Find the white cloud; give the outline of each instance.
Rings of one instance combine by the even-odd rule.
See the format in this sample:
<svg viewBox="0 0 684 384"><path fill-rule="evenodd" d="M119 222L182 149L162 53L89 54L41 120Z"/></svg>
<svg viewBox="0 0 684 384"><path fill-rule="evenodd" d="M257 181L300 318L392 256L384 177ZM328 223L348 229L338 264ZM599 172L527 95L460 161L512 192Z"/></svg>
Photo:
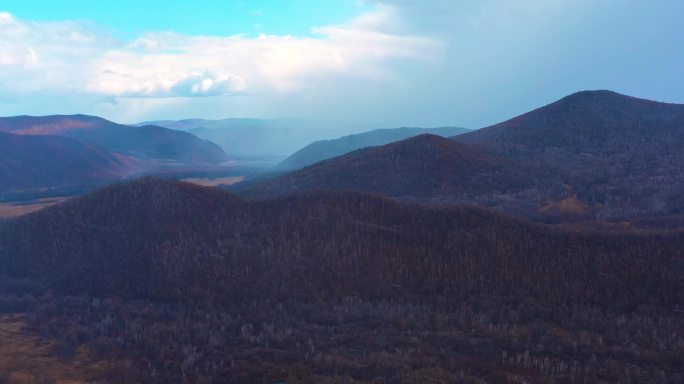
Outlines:
<svg viewBox="0 0 684 384"><path fill-rule="evenodd" d="M8 13L0 13L0 81L5 85L0 92L5 97L20 97L35 94L76 94L103 97L147 98L210 96L249 93L269 94L286 94L316 87L316 82L331 76L349 76L371 81L389 81L393 78L391 61L398 59L432 60L440 57L442 48L438 42L417 36L396 33L390 28L400 22L393 6L379 6L375 12L363 15L347 24L314 28L315 37L298 37L283 35L235 36L190 36L171 33L149 33L131 41L116 41L92 25L76 22L36 22L21 20Z"/></svg>
<svg viewBox="0 0 684 384"><path fill-rule="evenodd" d="M473 128L500 121L580 89L611 89L632 95L682 103L681 63L684 59L684 45L676 38L683 35L684 2L678 0L650 2L631 0L429 0L363 0L374 10L342 25L327 25L314 29L314 38L279 35L192 36L169 33L147 33L129 41L116 41L98 26L80 22L31 22L0 12L0 114L90 113L121 121L195 117L220 118L231 116L264 117L292 116L319 119L323 130L334 124L341 126L371 122L377 127L408 125L462 125ZM254 22L261 22L260 18L243 15ZM239 95L235 97L210 97L216 95Z"/></svg>
<svg viewBox="0 0 684 384"><path fill-rule="evenodd" d="M37 92L70 92L79 91L83 84L83 76L91 68L92 58L96 57L112 46L113 40L87 23L67 22L46 22L40 23L20 20L8 13L0 12L0 80L3 85L1 92L4 98L17 98Z"/></svg>

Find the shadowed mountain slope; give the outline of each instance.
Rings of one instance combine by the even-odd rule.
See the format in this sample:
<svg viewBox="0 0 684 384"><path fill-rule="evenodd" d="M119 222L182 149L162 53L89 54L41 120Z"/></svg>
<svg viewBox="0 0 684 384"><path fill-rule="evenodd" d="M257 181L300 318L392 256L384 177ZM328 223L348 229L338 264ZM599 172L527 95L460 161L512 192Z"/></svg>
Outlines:
<svg viewBox="0 0 684 384"><path fill-rule="evenodd" d="M457 141L473 143L483 143L509 149L516 152L542 150L549 148L574 148L584 151L601 152L620 151L643 152L649 149L642 147L660 145L666 146L681 145L684 138L684 105L664 103L627 96L610 91L582 91L563 98L553 103L495 125L477 130L459 137Z"/></svg>
<svg viewBox="0 0 684 384"><path fill-rule="evenodd" d="M453 138L460 142L483 145L509 157L523 167L543 164L554 182L565 187L564 199L574 199L584 206L587 214L601 220L629 220L644 217L660 217L684 214L684 201L681 197L684 192L684 105L663 103L626 96L608 91L586 91L571 95L551 104L502 123ZM538 184L540 180L531 180L530 183Z"/></svg>
<svg viewBox="0 0 684 384"><path fill-rule="evenodd" d="M54 136L29 136L0 133L0 193L45 188L57 188L71 186L88 186L124 177L141 169L141 163L127 156L113 154L103 149L74 139Z"/></svg>

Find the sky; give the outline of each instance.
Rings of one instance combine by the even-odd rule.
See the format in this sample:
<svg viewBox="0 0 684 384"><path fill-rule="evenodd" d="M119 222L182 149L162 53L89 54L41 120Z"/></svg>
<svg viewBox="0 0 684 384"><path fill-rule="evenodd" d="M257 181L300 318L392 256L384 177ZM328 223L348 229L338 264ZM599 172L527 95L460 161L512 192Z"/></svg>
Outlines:
<svg viewBox="0 0 684 384"><path fill-rule="evenodd" d="M609 89L628 95L684 104L684 0L310 0L194 1L126 0L112 1L56 0L0 0L0 115L93 114L124 123L161 119L250 117L263 118L302 118L320 122L321 129L408 126L461 126L477 128L496 123L580 90Z"/></svg>

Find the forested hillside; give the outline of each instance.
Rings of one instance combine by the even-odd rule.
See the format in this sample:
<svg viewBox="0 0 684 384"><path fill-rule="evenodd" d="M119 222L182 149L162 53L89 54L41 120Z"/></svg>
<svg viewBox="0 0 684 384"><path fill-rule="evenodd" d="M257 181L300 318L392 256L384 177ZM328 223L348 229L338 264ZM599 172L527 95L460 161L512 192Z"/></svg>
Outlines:
<svg viewBox="0 0 684 384"><path fill-rule="evenodd" d="M384 380L388 382L519 382L572 381L645 382L655 378L672 381L680 380L684 360L681 311L684 303L684 238L678 233L609 234L560 231L472 207L428 208L364 194L322 194L246 203L228 193L171 181L145 179L109 187L0 226L1 273L55 289L51 299L15 299L12 305L33 308L33 327L61 340L66 351L85 344L104 357L133 362L112 378L153 382L230 378L231 382L339 382Z"/></svg>

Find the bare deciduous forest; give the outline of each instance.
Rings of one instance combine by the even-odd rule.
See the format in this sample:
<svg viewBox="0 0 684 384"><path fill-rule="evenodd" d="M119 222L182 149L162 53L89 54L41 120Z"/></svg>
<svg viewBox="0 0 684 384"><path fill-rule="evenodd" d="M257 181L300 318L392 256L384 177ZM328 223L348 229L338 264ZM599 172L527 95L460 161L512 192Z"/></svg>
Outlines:
<svg viewBox="0 0 684 384"><path fill-rule="evenodd" d="M224 191L150 178L116 185L0 225L1 306L2 312L28 312L31 328L58 342L60 354L68 359L84 347L96 358L112 363L101 379L116 382L352 383L499 382L503 383L590 382L678 383L684 381L684 321L682 315L684 299L684 237L678 232L605 233L547 227L474 207L425 207L366 194L333 193L246 202Z"/></svg>

